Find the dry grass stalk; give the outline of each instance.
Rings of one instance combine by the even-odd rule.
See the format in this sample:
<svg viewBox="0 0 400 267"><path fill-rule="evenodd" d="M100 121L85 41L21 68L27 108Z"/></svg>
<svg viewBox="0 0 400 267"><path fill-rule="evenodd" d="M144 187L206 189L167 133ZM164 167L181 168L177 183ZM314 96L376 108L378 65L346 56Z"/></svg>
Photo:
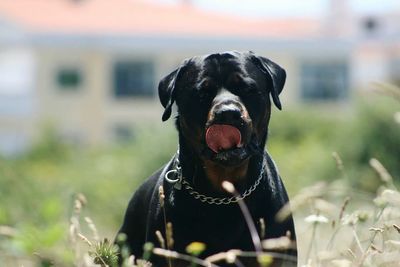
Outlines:
<svg viewBox="0 0 400 267"><path fill-rule="evenodd" d="M341 221L343 217L345 211L351 199L349 196L347 197L346 197L341 207L339 215L339 221Z"/></svg>
<svg viewBox="0 0 400 267"><path fill-rule="evenodd" d="M79 233L76 235L83 241L91 247L93 246L92 242L86 237L83 235L83 234Z"/></svg>
<svg viewBox="0 0 400 267"><path fill-rule="evenodd" d="M399 101L400 101L400 91L399 87L396 86L388 83L376 82L373 83L375 91L391 97Z"/></svg>
<svg viewBox="0 0 400 267"><path fill-rule="evenodd" d="M100 241L99 235L97 229L97 228L93 222L90 217L86 217L84 218L89 228L92 232L93 236L93 239L98 242L99 241Z"/></svg>
<svg viewBox="0 0 400 267"><path fill-rule="evenodd" d="M165 231L166 241L166 245L168 250L171 250L173 246L173 239L172 224L170 223L167 224L167 217L165 207L165 196L164 189L162 185L160 185L158 189L160 205L162 209L163 213L163 218ZM172 262L170 258L168 258L168 266L171 267L172 267Z"/></svg>
<svg viewBox="0 0 400 267"><path fill-rule="evenodd" d="M318 198L323 198L327 191L327 184L324 182L319 182L314 185L301 189L300 193L291 198L290 202L283 206L280 211L279 210L277 214L275 219L279 222L283 222L292 214L292 210L299 210L310 204L314 203L314 200Z"/></svg>
<svg viewBox="0 0 400 267"><path fill-rule="evenodd" d="M158 241L160 245L160 247L164 249L166 248L165 245L165 239L163 238L162 234L158 229L155 233Z"/></svg>
<svg viewBox="0 0 400 267"><path fill-rule="evenodd" d="M153 254L161 256L168 258L171 258L183 260L189 262L193 262L198 265L206 267L220 267L208 261L197 258L190 255L182 254L175 251L168 250L160 248L155 248L152 250Z"/></svg>
<svg viewBox="0 0 400 267"><path fill-rule="evenodd" d="M164 207L165 196L163 187L161 184L159 187L159 192L158 190L159 194L160 206L163 207Z"/></svg>
<svg viewBox="0 0 400 267"><path fill-rule="evenodd" d="M336 163L337 168L341 171L345 170L344 169L344 167L343 162L341 158L337 152L332 152L332 156L334 159Z"/></svg>
<svg viewBox="0 0 400 267"><path fill-rule="evenodd" d="M222 183L222 187L228 192L237 197L238 197L238 203L245 220L250 232L253 244L257 253L261 253L262 251L261 241L255 226L254 222L250 213L243 199L239 198L240 196L238 192L236 190L233 184L227 181L223 181Z"/></svg>
<svg viewBox="0 0 400 267"><path fill-rule="evenodd" d="M392 177L386 169L377 159L373 158L369 161L370 166L376 171L381 179L384 183L392 185L393 183L393 179Z"/></svg>
<svg viewBox="0 0 400 267"><path fill-rule="evenodd" d="M283 236L283 237L267 239L262 241L262 245L264 249L269 250L283 250L292 249L296 248L296 244L288 237L287 236Z"/></svg>
<svg viewBox="0 0 400 267"><path fill-rule="evenodd" d="M152 267L152 263L151 263L148 261L140 259L137 260L137 265L135 266L132 262L132 267Z"/></svg>
<svg viewBox="0 0 400 267"><path fill-rule="evenodd" d="M173 226L171 222L168 222L166 226L166 235L167 247L168 249L172 249L174 245L173 232Z"/></svg>
<svg viewBox="0 0 400 267"><path fill-rule="evenodd" d="M354 252L353 252L351 248L348 248L347 251L352 258L354 259L358 258L357 257Z"/></svg>
<svg viewBox="0 0 400 267"><path fill-rule="evenodd" d="M263 239L265 238L266 228L265 222L264 218L260 218L259 220L260 228L260 238Z"/></svg>
<svg viewBox="0 0 400 267"><path fill-rule="evenodd" d="M226 252L219 252L221 253L217 253L210 256L205 259L205 261L213 263L216 262L222 261L226 259Z"/></svg>
<svg viewBox="0 0 400 267"><path fill-rule="evenodd" d="M379 253L383 253L383 250L382 250L378 248L373 244L371 244L371 249L378 252Z"/></svg>
<svg viewBox="0 0 400 267"><path fill-rule="evenodd" d="M378 233L382 233L385 231L383 230L385 229L376 227L373 227L369 228L369 232L370 231Z"/></svg>
<svg viewBox="0 0 400 267"><path fill-rule="evenodd" d="M81 193L78 193L76 196L74 203L74 210L75 214L80 214L81 211L83 207L87 204L87 200L85 196Z"/></svg>
<svg viewBox="0 0 400 267"><path fill-rule="evenodd" d="M395 224L391 225L396 229L399 234L400 234L400 226L399 226Z"/></svg>
<svg viewBox="0 0 400 267"><path fill-rule="evenodd" d="M77 228L76 221L75 223L75 218L71 218L70 222L69 231L69 240L73 243L77 242L76 241L76 239L77 233L80 231Z"/></svg>
<svg viewBox="0 0 400 267"><path fill-rule="evenodd" d="M227 251L236 255L236 257L245 257L252 258L257 257L258 259L260 258L264 258L279 259L292 263L297 262L297 257L294 256L281 253L273 252L263 252L259 253L255 251L250 251L232 250Z"/></svg>

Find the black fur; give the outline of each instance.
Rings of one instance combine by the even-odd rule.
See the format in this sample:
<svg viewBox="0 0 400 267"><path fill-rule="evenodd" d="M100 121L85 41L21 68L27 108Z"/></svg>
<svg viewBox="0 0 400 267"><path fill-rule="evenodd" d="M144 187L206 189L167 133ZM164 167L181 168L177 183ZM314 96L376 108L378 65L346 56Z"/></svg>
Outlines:
<svg viewBox="0 0 400 267"><path fill-rule="evenodd" d="M174 168L176 157L179 157L184 178L198 191L207 196L226 197L231 195L216 188L207 175L206 162L213 162L222 168L230 168L233 163L249 162L245 178L234 183L237 191L242 192L251 186L258 177L262 174L262 181L255 191L244 200L257 224L262 217L266 224L266 238L282 237L289 231L295 241L295 231L292 217L283 222L276 222L275 215L288 201L288 196L275 166L269 154L264 151L267 136L271 105L269 95L277 107L281 109L279 95L285 83L286 73L281 67L266 58L257 56L251 52L227 52L198 57L194 57L183 62L181 66L161 80L159 87L160 100L165 109L162 119L167 120L171 115L172 105L176 102L178 109L176 120L179 137L179 155L174 155L168 163L150 177L137 189L128 206L122 227L119 232L127 234L127 244L131 252L140 258L143 252L142 246L146 241L159 245L155 233L158 229L165 236L164 212L160 205L158 187L163 186L165 194L165 220L173 223L174 250L185 253L185 247L193 241L206 243L206 249L200 257L206 257L215 253L236 249L255 251L249 231L239 207L236 203L228 205L210 205L193 198L186 189L178 190L164 179L165 173ZM222 161L205 144L205 133L206 125L211 123L209 114L217 95L221 93L221 87L241 100L239 104L246 107L250 119L242 133L245 144L242 148L227 152ZM155 256L152 260L155 266L166 266L166 261ZM297 255L295 249L285 252L293 256ZM189 264L177 263L173 266L188 266ZM255 266L255 262L249 262L245 266ZM239 122L224 122L233 125ZM264 159L266 167L261 166ZM267 176L267 168L271 174ZM241 125L246 123L240 120ZM218 265L225 266L223 262Z"/></svg>

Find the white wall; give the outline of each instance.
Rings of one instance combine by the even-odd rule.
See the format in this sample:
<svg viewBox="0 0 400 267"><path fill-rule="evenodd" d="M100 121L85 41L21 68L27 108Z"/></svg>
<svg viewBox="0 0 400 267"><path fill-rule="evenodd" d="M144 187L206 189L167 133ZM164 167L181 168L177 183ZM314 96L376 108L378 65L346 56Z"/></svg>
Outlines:
<svg viewBox="0 0 400 267"><path fill-rule="evenodd" d="M5 46L0 46L0 154L8 155L22 152L29 144L32 138L31 129L32 122L35 117L36 108L35 101L35 72L36 64L34 54L30 48L21 46L17 47Z"/></svg>

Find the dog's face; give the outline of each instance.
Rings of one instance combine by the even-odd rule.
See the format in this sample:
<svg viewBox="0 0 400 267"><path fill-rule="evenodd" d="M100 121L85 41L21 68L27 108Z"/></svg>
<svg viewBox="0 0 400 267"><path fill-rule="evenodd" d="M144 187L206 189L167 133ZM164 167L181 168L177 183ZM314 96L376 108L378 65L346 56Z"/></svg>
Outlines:
<svg viewBox="0 0 400 267"><path fill-rule="evenodd" d="M172 103L176 102L178 108L177 123L178 129L188 145L202 160L225 166L238 166L257 152L263 151L265 143L271 108L270 95L276 106L280 109L281 105L278 97L283 87L286 76L285 71L276 64L265 58L257 56L251 52L240 53L236 52L228 52L196 57L187 60L176 70L160 81L159 88L159 94L161 102L165 108L163 120L170 118Z"/></svg>

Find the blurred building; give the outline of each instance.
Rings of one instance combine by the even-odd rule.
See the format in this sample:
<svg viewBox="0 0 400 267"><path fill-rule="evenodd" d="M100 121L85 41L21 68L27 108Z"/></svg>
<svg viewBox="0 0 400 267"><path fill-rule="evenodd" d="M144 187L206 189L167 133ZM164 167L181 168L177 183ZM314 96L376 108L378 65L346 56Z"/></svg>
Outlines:
<svg viewBox="0 0 400 267"><path fill-rule="evenodd" d="M252 50L277 62L287 70L288 78L283 95L284 103L318 102L339 103L348 101L354 90L365 87L371 80L400 82L400 12L378 16L354 16L346 5L346 1L335 1L328 16L321 18L246 19L199 10L188 1L173 5L141 0L13 0L0 2L0 153L11 154L26 150L46 123L53 124L63 139L80 144L96 144L117 140L129 139L134 133L135 126L147 123L159 123L162 110L158 101L157 88L158 80L178 66L183 59L194 55L229 50Z"/></svg>

